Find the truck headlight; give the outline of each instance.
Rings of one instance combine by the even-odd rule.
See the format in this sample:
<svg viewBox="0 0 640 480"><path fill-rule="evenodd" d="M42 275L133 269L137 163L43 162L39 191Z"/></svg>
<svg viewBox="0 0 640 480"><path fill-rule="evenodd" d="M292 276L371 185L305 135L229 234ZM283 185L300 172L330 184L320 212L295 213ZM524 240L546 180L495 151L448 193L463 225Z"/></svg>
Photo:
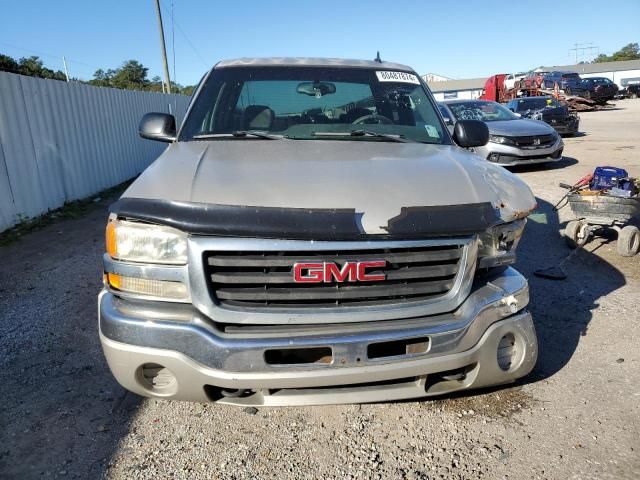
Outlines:
<svg viewBox="0 0 640 480"><path fill-rule="evenodd" d="M113 260L126 262L147 264L152 271L154 265L185 265L187 261L187 236L181 231L168 227L117 219L113 214L109 219L106 229L106 237L107 253ZM186 283L179 281L166 280L159 278L141 278L148 275L128 276L110 271L105 273L105 283L115 292L120 292L135 297L161 299L170 301L187 302L191 300Z"/></svg>
<svg viewBox="0 0 640 480"><path fill-rule="evenodd" d="M522 219L490 228L479 237L479 247L478 254L479 258L478 265L479 268L489 268L507 265L515 262L516 258L515 252L525 227L526 223L526 219Z"/></svg>
<svg viewBox="0 0 640 480"><path fill-rule="evenodd" d="M182 265L187 263L187 239L185 234L178 230L168 227L115 219L110 219L106 231L106 242L108 255L117 260L145 263Z"/></svg>

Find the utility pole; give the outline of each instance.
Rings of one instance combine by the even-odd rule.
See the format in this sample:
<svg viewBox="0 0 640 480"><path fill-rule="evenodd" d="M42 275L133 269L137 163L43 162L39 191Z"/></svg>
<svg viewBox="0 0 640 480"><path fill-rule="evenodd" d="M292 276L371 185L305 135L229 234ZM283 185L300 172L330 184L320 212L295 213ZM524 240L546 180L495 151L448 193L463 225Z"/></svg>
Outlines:
<svg viewBox="0 0 640 480"><path fill-rule="evenodd" d="M164 33L163 25L160 6L160 0L155 0L158 21L160 34L162 56L163 58L165 80L167 93L171 93L169 71L168 66L166 49Z"/></svg>
<svg viewBox="0 0 640 480"><path fill-rule="evenodd" d="M69 78L67 66L65 57L63 56L62 58L64 70L65 75L66 79L66 82L69 82Z"/></svg>

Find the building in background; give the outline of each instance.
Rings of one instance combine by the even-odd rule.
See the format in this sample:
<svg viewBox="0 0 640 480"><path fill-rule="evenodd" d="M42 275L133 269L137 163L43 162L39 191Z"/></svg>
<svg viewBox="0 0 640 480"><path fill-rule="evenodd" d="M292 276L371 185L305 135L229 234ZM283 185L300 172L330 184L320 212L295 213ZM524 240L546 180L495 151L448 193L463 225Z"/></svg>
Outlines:
<svg viewBox="0 0 640 480"><path fill-rule="evenodd" d="M463 79L439 81L427 81L429 87L433 93L436 100L440 101L450 99L475 99L479 98L483 91L486 78L481 78Z"/></svg>
<svg viewBox="0 0 640 480"><path fill-rule="evenodd" d="M423 80L428 83L431 82L438 82L440 81L453 80L449 77L448 77L432 73L428 73L424 75L422 75Z"/></svg>
<svg viewBox="0 0 640 480"><path fill-rule="evenodd" d="M535 71L570 71L578 73L582 77L586 78L595 77L607 77L622 88L630 84L640 83L640 60L630 60L628 61L620 61L597 63L589 63L573 65L553 66L536 68ZM428 74L423 76L438 101L448 99L475 99L482 95L485 81L489 77L465 79L449 79L441 80L442 77L432 74ZM511 73L505 71L494 73Z"/></svg>

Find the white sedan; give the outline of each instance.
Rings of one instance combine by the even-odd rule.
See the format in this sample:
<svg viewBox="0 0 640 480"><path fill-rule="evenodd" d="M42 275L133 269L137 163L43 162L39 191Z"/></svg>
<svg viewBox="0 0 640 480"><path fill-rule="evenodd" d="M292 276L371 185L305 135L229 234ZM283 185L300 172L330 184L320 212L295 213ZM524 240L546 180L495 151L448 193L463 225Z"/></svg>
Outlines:
<svg viewBox="0 0 640 480"><path fill-rule="evenodd" d="M505 77L504 82L504 87L506 90L513 89L515 85L515 83L525 78L526 74L527 73L519 73L515 74L509 74Z"/></svg>

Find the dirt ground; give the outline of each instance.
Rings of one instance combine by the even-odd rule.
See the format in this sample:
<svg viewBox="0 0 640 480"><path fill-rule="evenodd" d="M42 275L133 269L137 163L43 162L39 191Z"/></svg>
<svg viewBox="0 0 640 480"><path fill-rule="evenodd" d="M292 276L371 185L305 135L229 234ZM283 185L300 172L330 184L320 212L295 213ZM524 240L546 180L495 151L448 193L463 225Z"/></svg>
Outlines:
<svg viewBox="0 0 640 480"><path fill-rule="evenodd" d="M403 478L640 479L640 256L625 258L616 255L615 236L594 242L567 264L568 280L556 282L532 276L535 269L554 265L570 252L558 234L571 215L567 208L555 214L550 207L564 194L557 182L573 183L599 165L622 166L640 178L640 100L624 100L613 110L581 114L581 135L566 140L565 160L555 165L514 169L532 188L539 201L539 209L531 218L521 248L517 267L531 280L531 308L540 341L540 357L534 372L516 385L432 400L366 405L264 409L252 414L235 407L146 400L125 392L111 377L98 343L96 297L101 285L101 259L107 198L84 218L56 223L0 249L0 382L3 400L0 409L0 478L207 478L240 479L248 478L309 479Z"/></svg>

